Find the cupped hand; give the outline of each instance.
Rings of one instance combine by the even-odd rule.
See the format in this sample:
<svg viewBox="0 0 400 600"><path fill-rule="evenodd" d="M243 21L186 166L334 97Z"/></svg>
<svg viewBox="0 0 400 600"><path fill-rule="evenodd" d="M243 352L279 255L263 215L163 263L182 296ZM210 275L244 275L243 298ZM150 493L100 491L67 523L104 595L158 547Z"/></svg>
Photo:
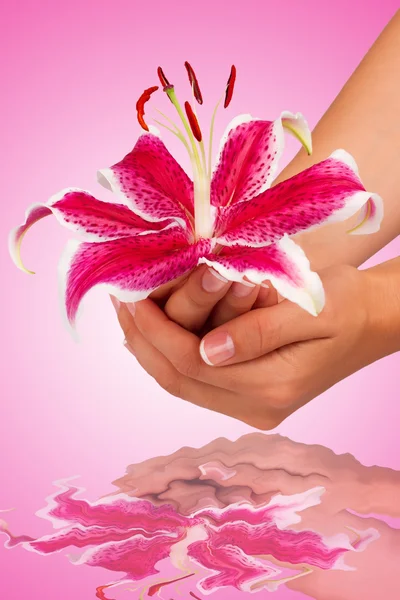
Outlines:
<svg viewBox="0 0 400 600"><path fill-rule="evenodd" d="M384 355L374 319L376 296L367 271L360 271L348 266L330 268L321 274L326 294L326 305L319 317L313 317L287 300L269 307L256 309L236 317L213 330L202 339L170 319L166 313L151 300L144 300L134 305L121 305L117 315L125 335L127 347L146 371L168 392L190 402L234 417L260 429L272 429L297 409L342 379Z"/></svg>
<svg viewBox="0 0 400 600"><path fill-rule="evenodd" d="M151 296L164 311L171 320L190 331L204 333L254 308L259 308L275 304L277 300L276 291L266 283L260 286L247 282L241 283L228 281L213 269L205 265L201 265L187 276L157 290Z"/></svg>

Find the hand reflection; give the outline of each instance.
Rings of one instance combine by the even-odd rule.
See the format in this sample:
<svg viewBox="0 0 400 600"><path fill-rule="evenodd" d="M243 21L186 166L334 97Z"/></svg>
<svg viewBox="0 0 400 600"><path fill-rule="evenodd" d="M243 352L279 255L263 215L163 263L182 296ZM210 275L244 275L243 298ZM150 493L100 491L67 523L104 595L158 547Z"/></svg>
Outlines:
<svg viewBox="0 0 400 600"><path fill-rule="evenodd" d="M365 467L349 454L340 456L321 446L306 446L275 435L257 433L245 436L234 442L221 438L200 449L184 448L169 456L154 458L128 467L126 475L114 482L119 491L93 503L76 497L83 491L64 481L39 515L51 519L55 527L63 525L55 534L36 539L26 536L14 537L4 524L1 530L8 535L7 548L18 545L43 554L51 554L71 546L81 550L71 558L73 562L126 573L123 578L98 588L96 597L105 599L113 586L113 597L119 585L132 582L140 598L156 595L165 600L176 596L200 598L211 593L217 598L242 596L245 592L273 591L284 585L319 600L354 600L354 593L366 600L375 600L379 593L389 600L398 598L397 565L400 554L400 533L370 513L400 517L400 508L396 493L400 492L400 473L380 467Z"/></svg>

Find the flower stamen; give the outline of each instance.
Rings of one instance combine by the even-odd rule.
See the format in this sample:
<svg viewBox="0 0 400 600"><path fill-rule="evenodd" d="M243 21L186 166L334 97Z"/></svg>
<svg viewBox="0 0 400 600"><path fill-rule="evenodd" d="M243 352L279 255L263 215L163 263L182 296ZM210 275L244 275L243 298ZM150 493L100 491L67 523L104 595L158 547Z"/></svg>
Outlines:
<svg viewBox="0 0 400 600"><path fill-rule="evenodd" d="M209 139L209 145L208 168L208 177L211 181L212 169L212 157L213 141L215 122L217 112L220 105L222 101L223 97L221 97L217 103L214 109L211 120Z"/></svg>
<svg viewBox="0 0 400 600"><path fill-rule="evenodd" d="M190 84L193 90L193 93L196 100L200 105L203 104L203 100L201 92L196 75L194 71L189 62L186 61L184 64L188 74Z"/></svg>
<svg viewBox="0 0 400 600"><path fill-rule="evenodd" d="M202 161L202 173L199 175L203 178L208 182L207 163L205 150L204 143L200 126L198 120L197 116L192 107L188 101L186 101L184 106L191 130L195 139L199 142L200 149Z"/></svg>
<svg viewBox="0 0 400 600"><path fill-rule="evenodd" d="M226 91L225 95L224 108L228 107L231 101L233 95L234 87L236 79L236 67L232 64L230 75L227 84Z"/></svg>
<svg viewBox="0 0 400 600"><path fill-rule="evenodd" d="M171 85L167 78L166 77L161 67L158 67L157 72L159 78L162 86L163 86L165 92L165 88Z"/></svg>
<svg viewBox="0 0 400 600"><path fill-rule="evenodd" d="M138 121L140 125L145 131L149 131L149 128L144 119L144 106L147 101L149 101L152 94L160 88L157 86L152 86L154 87L147 88L142 94L138 100L136 104L137 114Z"/></svg>
<svg viewBox="0 0 400 600"><path fill-rule="evenodd" d="M172 119L171 119L161 111L156 108L155 109L161 116L164 119L172 125L173 129L160 121L153 117L154 122L174 134L184 145L192 162L193 159L193 155L188 143L182 130L176 125Z"/></svg>
<svg viewBox="0 0 400 600"><path fill-rule="evenodd" d="M192 132L196 140L200 143L202 140L202 135L200 127L196 116L189 102L187 101L186 101L184 106L189 123Z"/></svg>

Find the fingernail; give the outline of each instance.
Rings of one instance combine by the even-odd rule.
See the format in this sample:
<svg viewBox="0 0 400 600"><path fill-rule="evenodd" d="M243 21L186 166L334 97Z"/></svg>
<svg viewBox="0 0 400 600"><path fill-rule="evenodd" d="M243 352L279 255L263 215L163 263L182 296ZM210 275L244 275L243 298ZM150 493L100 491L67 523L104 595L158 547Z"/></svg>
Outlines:
<svg viewBox="0 0 400 600"><path fill-rule="evenodd" d="M111 295L110 294L110 298L113 305L117 313L119 312L120 306L121 304L119 300L115 296Z"/></svg>
<svg viewBox="0 0 400 600"><path fill-rule="evenodd" d="M263 282L259 285L261 285L261 287L268 289L270 289L270 285L269 285L265 282Z"/></svg>
<svg viewBox="0 0 400 600"><path fill-rule="evenodd" d="M225 332L218 332L207 336L201 341L200 348L200 353L202 358L208 365L212 366L225 361L233 357L235 353L234 343L231 337Z"/></svg>
<svg viewBox="0 0 400 600"><path fill-rule="evenodd" d="M217 292L221 290L228 282L228 280L212 269L207 269L203 275L202 280L202 287L205 291L210 292Z"/></svg>
<svg viewBox="0 0 400 600"><path fill-rule="evenodd" d="M131 302L132 303L127 303L127 307L132 316L135 316L136 308L136 307L135 303Z"/></svg>
<svg viewBox="0 0 400 600"><path fill-rule="evenodd" d="M132 347L126 339L124 339L123 344L126 349L134 356L136 356L134 351Z"/></svg>
<svg viewBox="0 0 400 600"><path fill-rule="evenodd" d="M240 283L235 281L232 285L231 290L233 295L239 298L245 297L251 294L255 287L255 284L248 282L244 282Z"/></svg>

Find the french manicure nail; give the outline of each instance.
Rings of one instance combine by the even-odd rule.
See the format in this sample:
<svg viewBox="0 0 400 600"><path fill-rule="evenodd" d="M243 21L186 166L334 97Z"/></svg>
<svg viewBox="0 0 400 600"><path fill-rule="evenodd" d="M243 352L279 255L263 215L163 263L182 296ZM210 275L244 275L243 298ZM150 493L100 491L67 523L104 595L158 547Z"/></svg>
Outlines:
<svg viewBox="0 0 400 600"><path fill-rule="evenodd" d="M134 318L134 315L135 317L136 307L135 303L131 302L132 303L127 303L127 305L126 305L129 311Z"/></svg>
<svg viewBox="0 0 400 600"><path fill-rule="evenodd" d="M205 291L210 292L217 292L221 290L228 282L228 280L213 269L209 268L204 273L202 279L202 286Z"/></svg>
<svg viewBox="0 0 400 600"><path fill-rule="evenodd" d="M234 282L231 288L232 294L236 297L240 298L245 297L251 294L255 287L255 284L253 284L249 282Z"/></svg>
<svg viewBox="0 0 400 600"><path fill-rule="evenodd" d="M230 335L225 332L218 332L207 335L201 342L200 347L200 354L205 363L211 366L219 364L233 357L235 353L234 343Z"/></svg>
<svg viewBox="0 0 400 600"><path fill-rule="evenodd" d="M111 295L110 294L110 298L113 305L117 313L118 314L120 307L121 304L119 300L115 296Z"/></svg>

